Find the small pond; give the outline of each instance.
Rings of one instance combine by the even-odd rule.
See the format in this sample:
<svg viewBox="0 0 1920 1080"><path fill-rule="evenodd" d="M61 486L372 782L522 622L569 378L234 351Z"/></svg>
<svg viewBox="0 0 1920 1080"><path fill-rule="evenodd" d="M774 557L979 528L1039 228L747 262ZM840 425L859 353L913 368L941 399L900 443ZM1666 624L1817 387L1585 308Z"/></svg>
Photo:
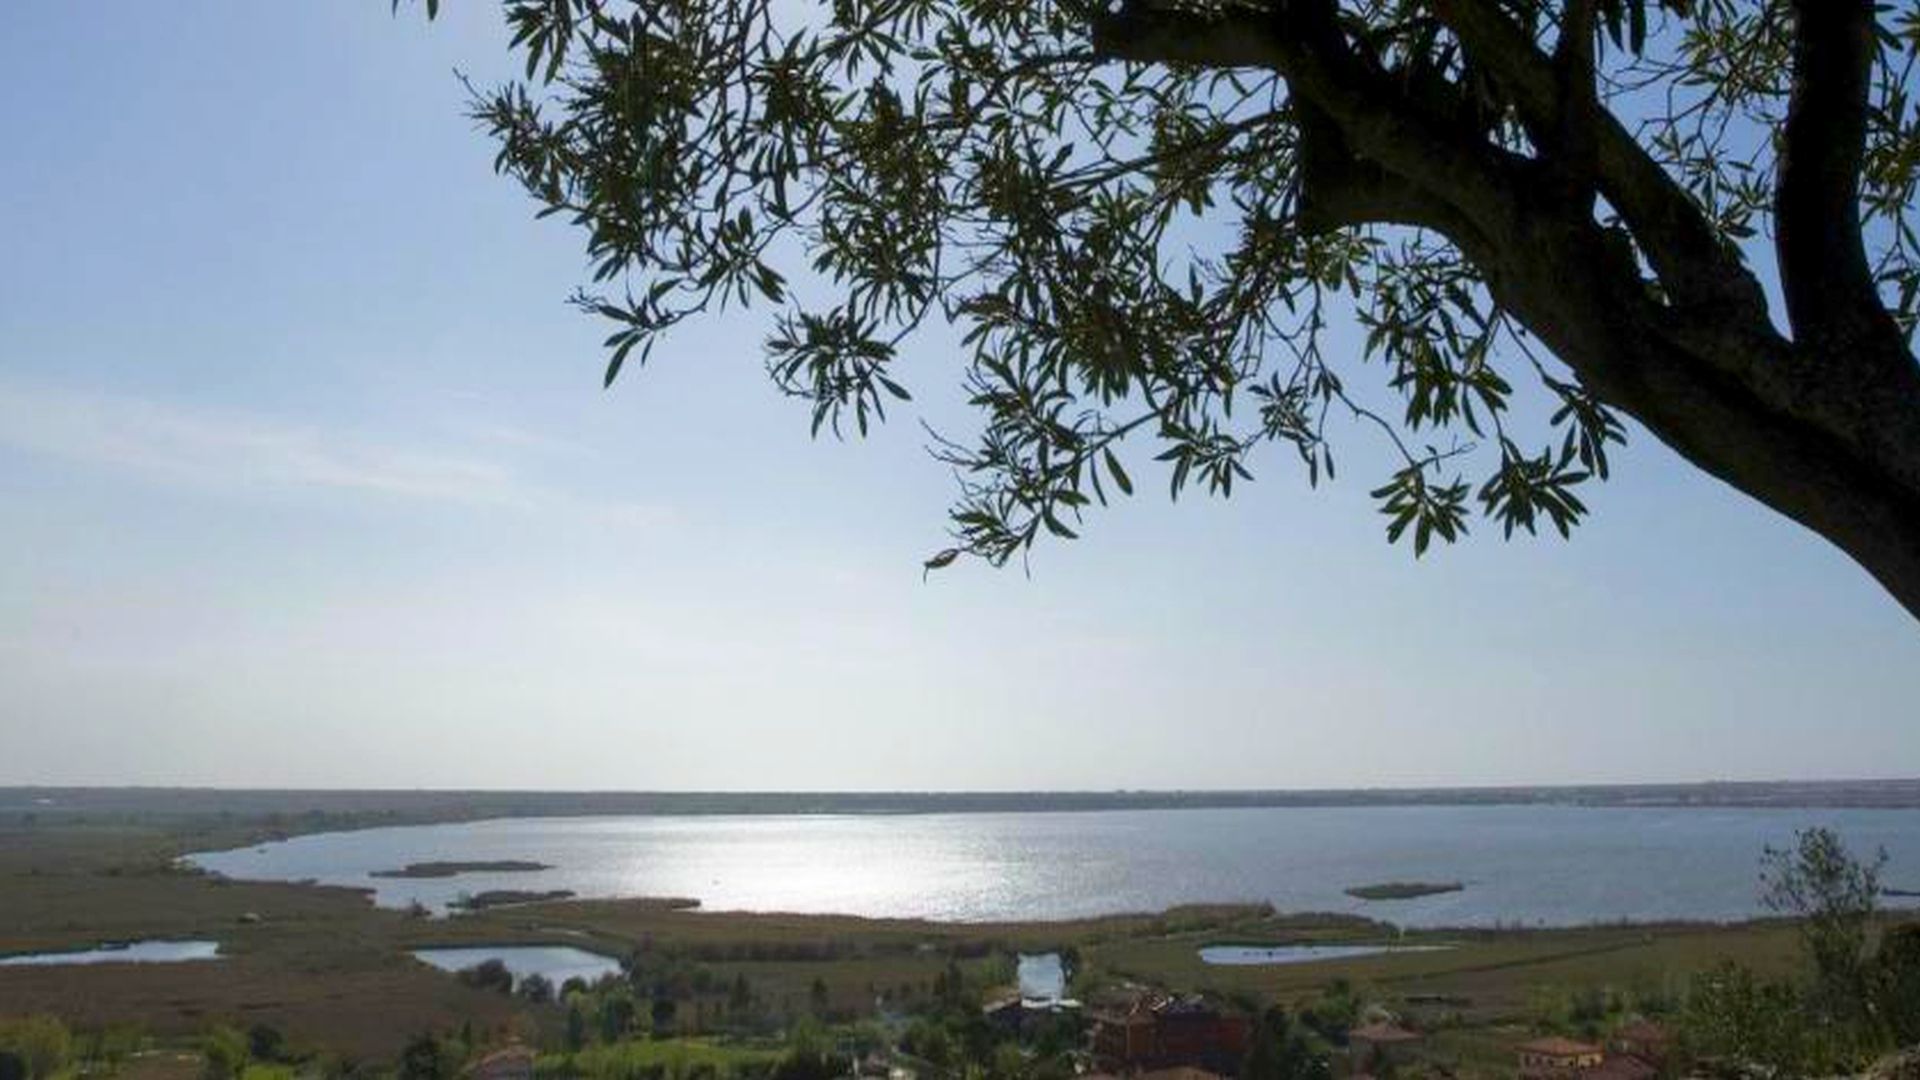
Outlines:
<svg viewBox="0 0 1920 1080"><path fill-rule="evenodd" d="M551 982L556 990L572 977L591 983L606 975L618 975L622 969L619 961L602 954L567 946L486 946L478 947L418 949L411 953L414 957L444 971L457 972L477 966L489 960L500 960L512 975L516 983L530 975L539 974Z"/></svg>
<svg viewBox="0 0 1920 1080"><path fill-rule="evenodd" d="M1443 951L1452 947L1446 945L1404 946L1382 945L1295 945L1273 946L1220 945L1203 948L1198 952L1203 962L1213 965L1243 966L1250 965L1282 965L1390 954Z"/></svg>
<svg viewBox="0 0 1920 1080"><path fill-rule="evenodd" d="M212 960L218 957L218 943L214 941L193 940L181 941L150 940L105 945L89 950L68 951L0 956L0 966L80 965L109 963L162 963Z"/></svg>
<svg viewBox="0 0 1920 1080"><path fill-rule="evenodd" d="M1020 994L1023 1000L1056 1003L1065 998L1067 977L1061 957L1057 952L1036 954L1022 954L1018 956L1017 974Z"/></svg>

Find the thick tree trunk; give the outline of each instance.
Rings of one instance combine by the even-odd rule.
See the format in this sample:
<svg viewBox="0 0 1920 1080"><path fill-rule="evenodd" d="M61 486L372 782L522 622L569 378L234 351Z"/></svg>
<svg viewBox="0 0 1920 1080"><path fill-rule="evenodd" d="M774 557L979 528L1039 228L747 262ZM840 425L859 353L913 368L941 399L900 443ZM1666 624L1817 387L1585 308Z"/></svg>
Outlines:
<svg viewBox="0 0 1920 1080"><path fill-rule="evenodd" d="M1857 351L1835 356L1829 343L1794 344L1727 312L1681 312L1656 304L1608 263L1619 259L1596 229L1549 230L1485 264L1495 295L1562 358L1602 400L1630 415L1691 463L1826 538L1864 567L1912 616L1920 620L1920 366L1904 353L1865 364ZM1797 371L1808 374L1797 386L1789 377Z"/></svg>
<svg viewBox="0 0 1920 1080"><path fill-rule="evenodd" d="M1866 570L1915 618L1920 620L1920 491L1889 476L1889 470L1859 460L1838 439L1806 422L1759 407L1749 389L1731 381L1695 380L1656 370L1638 370L1616 385L1606 377L1589 380L1598 395L1640 421L1647 429L1691 463L1828 539ZM1648 356L1672 355L1655 344ZM1918 440L1907 455L1909 466L1920 447ZM1634 367L1657 368L1657 362Z"/></svg>

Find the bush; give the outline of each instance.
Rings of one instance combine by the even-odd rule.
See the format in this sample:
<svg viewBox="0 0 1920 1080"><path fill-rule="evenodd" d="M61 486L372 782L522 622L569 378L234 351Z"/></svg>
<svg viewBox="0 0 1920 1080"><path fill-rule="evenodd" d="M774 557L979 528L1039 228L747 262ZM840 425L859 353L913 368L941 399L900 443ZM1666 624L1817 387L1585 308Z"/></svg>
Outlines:
<svg viewBox="0 0 1920 1080"><path fill-rule="evenodd" d="M586 1016L578 1000L574 1000L567 1006L566 1023L566 1045L569 1052L576 1052L584 1048L589 1040L588 1026Z"/></svg>
<svg viewBox="0 0 1920 1080"><path fill-rule="evenodd" d="M498 959L490 959L475 966L464 969L457 973L457 978L464 983L475 988L492 990L504 994L512 993L514 985L513 976L504 963Z"/></svg>
<svg viewBox="0 0 1920 1080"><path fill-rule="evenodd" d="M410 1041L402 1052L398 1072L399 1080L447 1080L457 1074L456 1062L440 1039L429 1032L420 1034Z"/></svg>
<svg viewBox="0 0 1920 1080"><path fill-rule="evenodd" d="M1283 1008L1275 1006L1256 1018L1247 1054L1240 1073L1242 1080L1327 1080L1331 1075L1329 1058L1317 1049L1307 1036L1303 1025L1294 1025Z"/></svg>
<svg viewBox="0 0 1920 1080"><path fill-rule="evenodd" d="M1888 1029L1889 1040L1893 1045L1910 1046L1920 1043L1920 925L1909 924L1890 931L1881 942L1876 959L1876 1013Z"/></svg>
<svg viewBox="0 0 1920 1080"><path fill-rule="evenodd" d="M1888 857L1882 849L1871 862L1854 857L1836 832L1825 827L1797 831L1795 845L1789 849L1766 848L1763 859L1762 900L1771 910L1796 918L1812 972L1811 1000L1832 1022L1858 1021L1868 1002L1867 932L1876 910L1880 892L1879 877Z"/></svg>
<svg viewBox="0 0 1920 1080"><path fill-rule="evenodd" d="M902 1046L909 1052L939 1067L945 1067L954 1061L956 1050L953 1038L944 1026L925 1018L916 1018L909 1026L902 1040Z"/></svg>
<svg viewBox="0 0 1920 1080"><path fill-rule="evenodd" d="M70 1033L62 1022L52 1016L34 1016L0 1025L0 1048L18 1059L25 1076L32 1080L50 1076L61 1069L70 1058L72 1043Z"/></svg>
<svg viewBox="0 0 1920 1080"><path fill-rule="evenodd" d="M203 1065L202 1076L205 1080L241 1080L249 1060L249 1042L241 1033L230 1027L221 1026L212 1030L202 1040Z"/></svg>
<svg viewBox="0 0 1920 1080"><path fill-rule="evenodd" d="M265 1062L276 1062L284 1060L286 1051L284 1036L278 1029L263 1023L255 1025L248 1030L248 1046L250 1055L253 1060Z"/></svg>
<svg viewBox="0 0 1920 1080"><path fill-rule="evenodd" d="M517 990L518 996L533 1004L547 1004L554 1000L555 994L552 982L544 976L537 973L533 973L520 980Z"/></svg>
<svg viewBox="0 0 1920 1080"><path fill-rule="evenodd" d="M638 1004L625 987L607 990L600 999L596 1012L596 1024L602 1041L610 1043L618 1041L632 1030L638 1015Z"/></svg>
<svg viewBox="0 0 1920 1080"><path fill-rule="evenodd" d="M1791 849L1765 849L1761 897L1770 909L1797 920L1805 964L1798 979L1766 980L1730 963L1692 982L1680 1013L1683 1045L1692 1054L1758 1065L1783 1075L1819 1075L1854 1072L1880 1054L1920 1036L1920 931L1894 930L1874 949L1872 940L1885 852L1868 861L1855 857L1832 829L1816 828L1799 831Z"/></svg>

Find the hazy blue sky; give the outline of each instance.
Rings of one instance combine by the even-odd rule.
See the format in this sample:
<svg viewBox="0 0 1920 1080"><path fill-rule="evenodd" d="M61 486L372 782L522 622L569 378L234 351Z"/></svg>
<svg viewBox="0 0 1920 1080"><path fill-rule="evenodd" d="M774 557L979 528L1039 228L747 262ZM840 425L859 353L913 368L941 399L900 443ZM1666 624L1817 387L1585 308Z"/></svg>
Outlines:
<svg viewBox="0 0 1920 1080"><path fill-rule="evenodd" d="M706 788L1280 787L1920 774L1920 631L1864 574L1818 539L1696 473L1640 434L1577 539L1502 543L1493 527L1420 563L1385 542L1365 489L1380 475L1366 449L1348 448L1341 482L1314 492L1281 455L1228 504L1143 497L1095 519L1084 542L1041 549L1030 576L963 565L922 582L918 561L942 545L947 473L925 456L911 409L869 442L809 441L804 408L780 398L761 373L759 315L694 325L607 394L599 390L601 327L561 303L581 275L579 238L490 174L491 149L464 119L455 66L487 79L506 69L496 4L474 0L433 26L384 2L82 4L37 0L11 7L0 43L0 656L0 783ZM906 361L930 420L955 426L953 350L930 337Z"/></svg>

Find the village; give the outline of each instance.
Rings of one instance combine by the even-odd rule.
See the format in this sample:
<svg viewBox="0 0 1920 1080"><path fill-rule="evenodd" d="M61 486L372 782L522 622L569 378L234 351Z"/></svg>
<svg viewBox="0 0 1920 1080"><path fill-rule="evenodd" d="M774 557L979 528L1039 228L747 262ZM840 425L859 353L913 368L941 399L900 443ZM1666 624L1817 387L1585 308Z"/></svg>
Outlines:
<svg viewBox="0 0 1920 1080"><path fill-rule="evenodd" d="M1089 1080L1210 1080L1247 1076L1264 1071L1251 1051L1262 1019L1205 996L1135 988L1125 997L1086 1011L1085 1078ZM1513 1043L1513 1075L1521 1080L1648 1080L1668 1073L1672 1038L1665 1027L1644 1017L1633 1016L1595 1042L1558 1035L1542 1035ZM1427 1053L1427 1037L1409 1020L1377 1005L1361 1009L1361 1022L1343 1032L1345 1045L1290 1075L1329 1075L1349 1077L1452 1075L1452 1069ZM984 1006L992 1023L1017 1032L1055 1021L1064 1009L1078 1008L1078 1003L1004 999Z"/></svg>
<svg viewBox="0 0 1920 1080"><path fill-rule="evenodd" d="M1463 1067L1456 1055L1437 1051L1419 1018L1375 1003L1356 1007L1349 1027L1335 1017L1306 1008L1290 1019L1282 1009L1257 1013L1214 995L1128 985L1105 988L1090 1002L1055 996L1028 996L1011 987L988 994L972 1016L946 1015L948 1027L972 1029L957 1040L973 1050L953 1056L933 1048L925 1035L927 1018L879 1010L879 1028L818 1029L800 1037L810 1048L756 1063L734 1061L733 1074L781 1080L914 1080L954 1077L1012 1080L1367 1080L1377 1077L1503 1076L1524 1080L1653 1080L1657 1077L1712 1074L1712 1061L1682 1069L1669 1028L1642 1015L1626 1016L1593 1038L1541 1033L1511 1042L1505 1068ZM540 1049L519 1037L477 1053L460 1071L474 1080L540 1080L602 1073L572 1049ZM644 1079L719 1076L726 1071L717 1064L678 1069L668 1066L630 1068L619 1075Z"/></svg>

